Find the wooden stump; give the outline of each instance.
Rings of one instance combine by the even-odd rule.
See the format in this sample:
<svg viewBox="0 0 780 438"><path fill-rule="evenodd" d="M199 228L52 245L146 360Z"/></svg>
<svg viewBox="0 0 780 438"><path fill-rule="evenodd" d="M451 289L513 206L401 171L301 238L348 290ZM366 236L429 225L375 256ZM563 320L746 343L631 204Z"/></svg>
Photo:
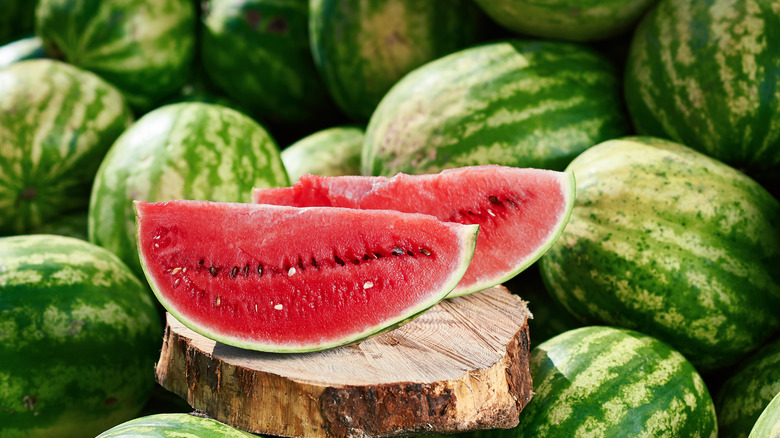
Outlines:
<svg viewBox="0 0 780 438"><path fill-rule="evenodd" d="M423 432L443 433L492 428L509 428L517 425L519 413L533 395L529 368L528 311L525 302L502 287L496 287L471 295L445 300L416 319L396 329L374 336L356 344L315 353L291 354L271 354L245 350L218 343L195 333L168 314L162 351L156 370L158 382L165 388L185 398L191 406L224 423L255 433L294 437L377 437L406 435Z"/></svg>

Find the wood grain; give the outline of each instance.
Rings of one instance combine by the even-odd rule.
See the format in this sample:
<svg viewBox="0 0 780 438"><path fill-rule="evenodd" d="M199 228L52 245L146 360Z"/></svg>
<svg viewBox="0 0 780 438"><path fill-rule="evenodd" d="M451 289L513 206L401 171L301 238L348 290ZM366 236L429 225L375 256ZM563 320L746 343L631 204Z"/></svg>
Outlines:
<svg viewBox="0 0 780 438"><path fill-rule="evenodd" d="M249 351L218 343L193 332L168 314L161 355L156 368L157 380L165 388L185 398L191 406L220 421L254 433L293 437L389 437L425 432L445 433L488 428L509 428L517 425L519 413L533 395L529 369L528 310L525 302L500 286L477 293L443 301L416 319L402 326L351 345L315 353L275 354Z"/></svg>

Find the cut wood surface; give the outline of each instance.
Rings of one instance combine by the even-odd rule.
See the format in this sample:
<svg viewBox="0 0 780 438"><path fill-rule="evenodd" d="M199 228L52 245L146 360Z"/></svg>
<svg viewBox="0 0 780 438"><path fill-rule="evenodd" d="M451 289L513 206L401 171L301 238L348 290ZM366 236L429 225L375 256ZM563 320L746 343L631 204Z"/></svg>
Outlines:
<svg viewBox="0 0 780 438"><path fill-rule="evenodd" d="M192 407L220 421L254 433L295 437L397 436L418 433L444 433L478 429L513 427L517 424L519 413L533 395L529 369L528 312L525 302L500 286L466 296L444 300L416 319L402 326L351 345L315 353L281 354L255 352L225 345L199 335L168 314L162 351L156 370L158 382L165 388L185 398Z"/></svg>

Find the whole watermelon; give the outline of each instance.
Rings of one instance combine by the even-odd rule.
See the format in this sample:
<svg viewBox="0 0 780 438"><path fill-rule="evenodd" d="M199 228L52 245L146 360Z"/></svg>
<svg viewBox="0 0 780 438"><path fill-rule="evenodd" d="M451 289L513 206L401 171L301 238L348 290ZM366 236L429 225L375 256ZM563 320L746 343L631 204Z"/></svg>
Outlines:
<svg viewBox="0 0 780 438"><path fill-rule="evenodd" d="M355 121L364 122L368 120L378 103L391 86L407 73L423 64L476 42L487 20L471 0L430 0L422 2L411 0L311 0L309 22L312 55L327 87L339 107Z"/></svg>
<svg viewBox="0 0 780 438"><path fill-rule="evenodd" d="M201 51L204 65L210 79L231 97L251 110L253 115L267 123L300 124L323 123L325 119L331 119L337 111L314 65L309 47L308 20L308 0L212 0L206 3L203 11Z"/></svg>
<svg viewBox="0 0 780 438"><path fill-rule="evenodd" d="M586 323L602 323L635 329L671 344L702 371L731 365L769 339L780 326L780 231L780 203L752 179L731 167L680 144L651 137L628 137L598 144L575 159L567 168L575 173L578 194L570 220L560 237L540 262L541 271L549 291L577 318Z"/></svg>
<svg viewBox="0 0 780 438"><path fill-rule="evenodd" d="M184 413L163 413L145 416L128 421L103 432L96 438L196 438L252 438L257 436L232 427L213 419L200 417Z"/></svg>
<svg viewBox="0 0 780 438"><path fill-rule="evenodd" d="M137 111L147 110L166 96L175 92L183 85L192 66L195 48L195 3L190 0L128 0L94 1L38 0L36 11L36 34L42 38L48 55L68 62L94 72L121 90L132 107Z"/></svg>
<svg viewBox="0 0 780 438"><path fill-rule="evenodd" d="M631 330L602 326L589 326L568 331L554 337L531 350L530 368L535 394L520 414L520 422L514 429L479 432L480 438L563 437L717 437L717 424L713 403L704 381L686 358L668 345L652 337Z"/></svg>
<svg viewBox="0 0 780 438"><path fill-rule="evenodd" d="M361 127L349 125L342 125L320 130L301 139L283 149L281 156L291 181L295 181L304 174L311 174L323 176L332 176L355 175L360 174L360 156L364 139L364 131Z"/></svg>
<svg viewBox="0 0 780 438"><path fill-rule="evenodd" d="M22 61L0 70L0 168L0 235L20 234L31 230L63 214L85 208L88 204L91 185L101 161L113 142L132 123L132 115L119 91L92 73L58 61L42 59Z"/></svg>
<svg viewBox="0 0 780 438"><path fill-rule="evenodd" d="M575 41L594 41L610 38L630 30L635 23L657 0L561 0L549 1L527 0L475 0L478 5L494 20L502 26L516 33L547 38Z"/></svg>
<svg viewBox="0 0 780 438"><path fill-rule="evenodd" d="M52 235L0 237L0 366L0 436L11 438L93 436L108 428L134 417L140 412L154 385L154 364L158 357L162 329L155 305L144 286L120 260L107 251L78 239Z"/></svg>
<svg viewBox="0 0 780 438"><path fill-rule="evenodd" d="M780 66L780 9L776 0L662 0L642 21L633 36L625 76L625 92L628 109L639 133L668 138L687 145L733 166L755 172L780 169L780 82L777 77Z"/></svg>
<svg viewBox="0 0 780 438"><path fill-rule="evenodd" d="M390 89L370 118L362 153L361 172L365 175L393 175L399 172L411 174L436 173L446 168L483 164L494 164L562 170L577 155L594 144L626 134L629 127L622 111L619 82L612 64L592 49L575 43L528 40L506 40L482 45L456 52L428 63L412 71Z"/></svg>
<svg viewBox="0 0 780 438"><path fill-rule="evenodd" d="M761 413L771 401L775 394L780 393L780 337L753 354L737 366L733 375L727 379L717 393L715 398L715 402L721 438L747 438L753 426Z"/></svg>
<svg viewBox="0 0 780 438"><path fill-rule="evenodd" d="M104 159L96 176L89 207L88 234L90 241L115 253L142 279L143 275L137 252L133 200L160 201L183 199L234 202L250 202L252 187L271 187L288 185L289 181L276 144L264 128L244 114L224 106L195 102L165 105L146 114L120 136Z"/></svg>

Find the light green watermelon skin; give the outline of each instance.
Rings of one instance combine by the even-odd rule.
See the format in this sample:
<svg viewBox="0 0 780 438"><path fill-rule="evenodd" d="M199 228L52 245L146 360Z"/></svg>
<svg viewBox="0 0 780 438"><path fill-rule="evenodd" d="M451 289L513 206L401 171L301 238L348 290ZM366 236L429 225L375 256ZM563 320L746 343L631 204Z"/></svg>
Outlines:
<svg viewBox="0 0 780 438"><path fill-rule="evenodd" d="M680 353L654 338L635 331L603 326L588 326L565 332L535 347L531 352L530 369L534 387L534 396L520 414L520 423L514 429L479 432L480 438L510 438L556 436L577 438L598 436L607 437L717 437L717 423L713 403L705 383L690 362Z"/></svg>
<svg viewBox="0 0 780 438"><path fill-rule="evenodd" d="M365 137L363 128L351 125L344 125L331 127L314 133L299 140L282 150L281 157L291 181L295 181L304 174L310 174L322 176L360 175L360 160L362 147Z"/></svg>
<svg viewBox="0 0 780 438"><path fill-rule="evenodd" d="M638 133L668 138L682 143L738 168L756 171L780 168L780 83L777 79L777 72L780 67L780 9L776 0L717 0L704 2L689 0L661 0L642 21L633 36L625 76L625 92L628 109Z"/></svg>
<svg viewBox="0 0 780 438"><path fill-rule="evenodd" d="M381 101L369 122L361 158L363 175L380 175L436 173L446 168L488 164L561 170L582 151L597 143L627 134L628 126L622 111L619 81L612 66L603 56L584 46L573 43L526 40L506 40L462 50L431 62L411 72L395 85Z"/></svg>
<svg viewBox="0 0 780 438"><path fill-rule="evenodd" d="M0 180L0 235L22 234L67 212L86 208L93 178L101 161L113 142L132 123L132 116L120 92L94 74L58 61L42 59L22 61L0 70Z"/></svg>
<svg viewBox="0 0 780 438"><path fill-rule="evenodd" d="M103 247L118 255L140 278L144 278L137 252L133 200L161 202L177 199L204 200L228 202L251 202L252 187L274 187L290 185L277 145L264 128L244 114L229 108L212 104L190 102L167 105L151 111L141 118L114 143L98 171L90 200L88 224L88 235L91 242Z"/></svg>
<svg viewBox="0 0 780 438"><path fill-rule="evenodd" d="M14 41L0 46L0 69L20 61L28 59L36 59L45 57L42 40L39 37L31 36Z"/></svg>
<svg viewBox="0 0 780 438"><path fill-rule="evenodd" d="M95 73L119 88L136 111L148 110L157 102L178 90L184 83L191 69L195 51L196 15L195 2L188 0L124 0L98 1L38 0L36 11L36 34L42 38L49 56L61 59Z"/></svg>
<svg viewBox="0 0 780 438"><path fill-rule="evenodd" d="M585 323L602 323L635 329L666 341L690 359L699 369L707 370L731 365L767 340L780 326L780 234L780 204L757 183L737 170L677 143L650 137L628 137L599 144L579 156L567 168L575 173L578 193L570 220L560 237L539 263L547 289L576 317Z"/></svg>
<svg viewBox="0 0 780 438"><path fill-rule="evenodd" d="M252 438L257 436L232 427L213 419L195 416L184 413L175 413L173 414L156 414L133 419L103 432L96 438Z"/></svg>
<svg viewBox="0 0 780 438"><path fill-rule="evenodd" d="M431 0L422 2L410 0L311 0L309 22L312 55L329 91L340 108L355 122L366 122L381 99L394 83L410 71L428 62L477 42L486 19L471 0Z"/></svg>
<svg viewBox="0 0 780 438"><path fill-rule="evenodd" d="M762 413L756 422L750 433L749 438L776 438L780 437L780 392L777 394Z"/></svg>
<svg viewBox="0 0 780 438"><path fill-rule="evenodd" d="M331 118L334 113L338 113L314 64L309 46L308 21L308 0L212 0L204 10L202 20L202 36L201 48L203 64L210 79L231 97L251 110L253 115L267 123L295 124L300 123L309 124Z"/></svg>
<svg viewBox="0 0 780 438"><path fill-rule="evenodd" d="M771 401L775 394L780 393L780 339L776 339L768 345L764 346L738 366L734 374L726 380L716 394L715 401L721 438L747 438L753 426L762 412Z"/></svg>
<svg viewBox="0 0 780 438"><path fill-rule="evenodd" d="M583 42L601 40L616 36L629 30L656 0L559 0L549 1L527 0L508 0L504 1L486 0L474 0L493 19L505 28L517 33L539 37Z"/></svg>
<svg viewBox="0 0 780 438"><path fill-rule="evenodd" d="M143 285L119 259L109 252L81 240L52 235L0 237L0 404L0 437L11 438L93 436L138 414L154 387L154 364L158 357L162 329L155 305Z"/></svg>

